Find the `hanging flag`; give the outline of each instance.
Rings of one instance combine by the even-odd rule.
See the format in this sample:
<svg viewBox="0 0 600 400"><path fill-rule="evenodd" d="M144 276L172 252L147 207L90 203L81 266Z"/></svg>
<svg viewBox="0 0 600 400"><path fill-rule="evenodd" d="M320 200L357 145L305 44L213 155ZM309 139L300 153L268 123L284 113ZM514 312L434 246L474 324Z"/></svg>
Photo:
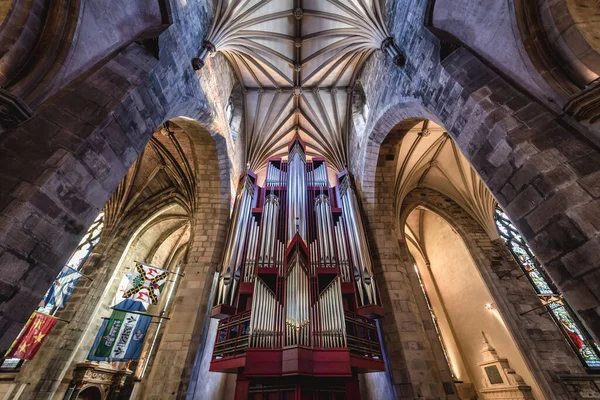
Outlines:
<svg viewBox="0 0 600 400"><path fill-rule="evenodd" d="M55 317L45 314L36 311L31 316L23 329L19 335L15 340L3 358L17 358L23 360L31 360L40 348L43 341L53 327L57 320Z"/></svg>
<svg viewBox="0 0 600 400"><path fill-rule="evenodd" d="M131 278L131 274L127 272L122 278L120 282L116 293L113 302L115 304L119 303L124 300L124 294L126 291L129 284L129 282ZM116 307L114 308L118 308L120 307Z"/></svg>
<svg viewBox="0 0 600 400"><path fill-rule="evenodd" d="M43 306L52 305L63 309L66 301L70 296L73 291L75 286L83 274L68 266L64 266L62 270L52 285L48 290L43 301L44 302Z"/></svg>
<svg viewBox="0 0 600 400"><path fill-rule="evenodd" d="M143 345L146 333L152 318L151 316L126 311L133 311L144 310L143 305L135 306L140 303L129 300L126 300L118 305L128 308L128 310L121 310L115 309L109 319L105 319L98 333L88 356L88 360L99 361L119 361L134 360L139 358Z"/></svg>
<svg viewBox="0 0 600 400"><path fill-rule="evenodd" d="M168 271L149 265L136 262L136 268L132 273L132 277L123 295L123 298L130 298L137 301L141 301L153 304L158 304L158 299L162 290L165 285L169 275Z"/></svg>

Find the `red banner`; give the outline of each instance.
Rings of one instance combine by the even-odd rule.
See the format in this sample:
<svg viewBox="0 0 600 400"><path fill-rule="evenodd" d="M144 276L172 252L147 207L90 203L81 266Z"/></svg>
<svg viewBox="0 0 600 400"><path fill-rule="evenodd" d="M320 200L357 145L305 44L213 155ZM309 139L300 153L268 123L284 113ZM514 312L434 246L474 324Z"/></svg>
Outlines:
<svg viewBox="0 0 600 400"><path fill-rule="evenodd" d="M4 357L5 358L16 358L24 360L31 360L40 348L43 341L53 327L57 320L56 318L46 314L40 313L36 311L32 314L24 328L8 350Z"/></svg>

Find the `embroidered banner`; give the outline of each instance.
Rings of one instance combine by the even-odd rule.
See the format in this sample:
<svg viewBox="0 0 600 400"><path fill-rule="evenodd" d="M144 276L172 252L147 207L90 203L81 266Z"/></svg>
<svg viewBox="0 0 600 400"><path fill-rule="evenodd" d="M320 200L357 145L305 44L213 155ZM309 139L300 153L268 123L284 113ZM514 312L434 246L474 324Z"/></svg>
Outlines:
<svg viewBox="0 0 600 400"><path fill-rule="evenodd" d="M137 314L121 310L114 310L110 318L104 321L98 333L88 356L88 360L103 361L117 361L134 360L139 358L143 345L145 336L151 320L151 316Z"/></svg>
<svg viewBox="0 0 600 400"><path fill-rule="evenodd" d="M45 338L53 327L57 320L55 317L45 314L36 311L31 316L23 329L11 346L3 358L16 358L24 360L31 360L35 355L41 346Z"/></svg>
<svg viewBox="0 0 600 400"><path fill-rule="evenodd" d="M161 292L165 285L169 275L168 271L149 265L136 262L136 267L132 274L131 279L123 295L123 298L130 298L134 300L154 304L158 304L158 300L160 296Z"/></svg>
<svg viewBox="0 0 600 400"><path fill-rule="evenodd" d="M44 298L44 306L52 305L60 308L64 308L64 305L72 293L75 286L83 274L68 266L64 266L61 272L47 292Z"/></svg>

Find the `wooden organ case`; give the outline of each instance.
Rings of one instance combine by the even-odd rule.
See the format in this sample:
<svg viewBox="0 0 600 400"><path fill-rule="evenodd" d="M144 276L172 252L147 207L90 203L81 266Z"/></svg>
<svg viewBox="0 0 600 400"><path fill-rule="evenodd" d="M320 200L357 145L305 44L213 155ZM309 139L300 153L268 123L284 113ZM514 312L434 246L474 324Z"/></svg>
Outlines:
<svg viewBox="0 0 600 400"><path fill-rule="evenodd" d="M270 400L281 399L360 399L357 373L385 370L375 319L383 315L372 270L371 261L356 195L349 175L344 172L338 175L338 186L330 188L326 161L317 157L307 163L304 144L297 136L289 146L288 160L269 159L264 187L258 187L254 173L248 171L239 186L229 235L211 316L220 320L211 363L210 370L238 374L234 399Z"/></svg>

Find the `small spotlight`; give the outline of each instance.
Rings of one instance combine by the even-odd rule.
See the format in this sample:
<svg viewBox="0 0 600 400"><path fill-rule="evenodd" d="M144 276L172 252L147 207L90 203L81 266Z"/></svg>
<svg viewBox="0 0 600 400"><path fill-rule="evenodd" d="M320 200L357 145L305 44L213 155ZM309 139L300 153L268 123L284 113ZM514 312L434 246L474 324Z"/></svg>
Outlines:
<svg viewBox="0 0 600 400"><path fill-rule="evenodd" d="M487 303L486 305L485 303L485 308L489 310L493 310L494 309L494 305L491 303Z"/></svg>

